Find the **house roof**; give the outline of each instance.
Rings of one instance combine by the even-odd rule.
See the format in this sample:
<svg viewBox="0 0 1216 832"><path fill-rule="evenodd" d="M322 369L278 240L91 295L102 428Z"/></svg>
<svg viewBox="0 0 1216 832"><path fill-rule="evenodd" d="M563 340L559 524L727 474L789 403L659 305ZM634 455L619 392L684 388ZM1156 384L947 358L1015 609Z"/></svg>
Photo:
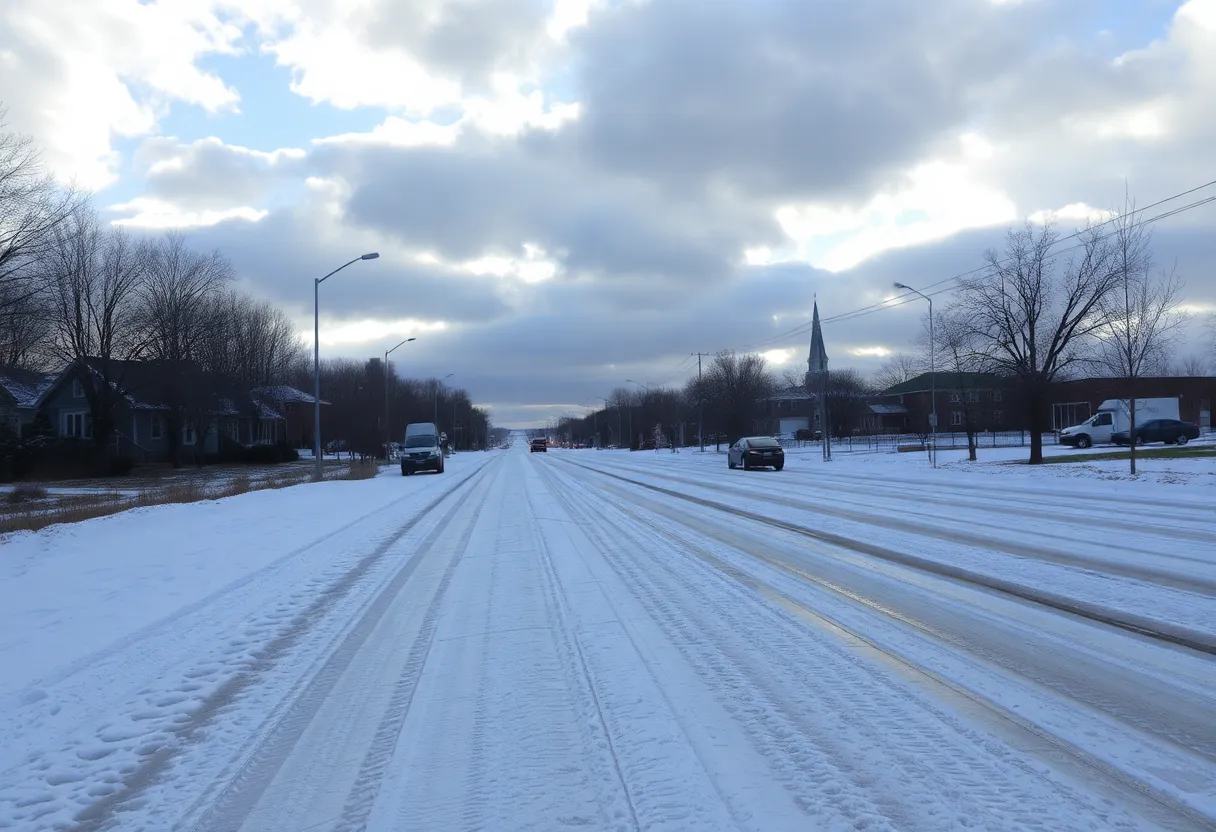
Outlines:
<svg viewBox="0 0 1216 832"><path fill-rule="evenodd" d="M279 413L262 402L255 399L253 401L257 418L261 420L282 420L285 418Z"/></svg>
<svg viewBox="0 0 1216 832"><path fill-rule="evenodd" d="M256 388L251 391L252 395L262 400L280 403L295 402L299 403L312 404L316 401L313 395L287 385L273 385ZM321 400L320 404L329 404L325 400Z"/></svg>
<svg viewBox="0 0 1216 832"><path fill-rule="evenodd" d="M1008 380L1000 375L989 373L966 373L939 372L935 373L923 373L913 378L882 391L881 395L889 396L931 392L934 379L938 390L947 390L960 388L979 390L1002 388L1008 385Z"/></svg>
<svg viewBox="0 0 1216 832"><path fill-rule="evenodd" d="M59 377L60 373L46 373L10 367L0 367L0 386L14 401L16 408L31 409L38 407L42 399L52 388Z"/></svg>
<svg viewBox="0 0 1216 832"><path fill-rule="evenodd" d="M808 392L804 386L799 385L785 388L776 392L768 397L768 401L804 401L816 398Z"/></svg>

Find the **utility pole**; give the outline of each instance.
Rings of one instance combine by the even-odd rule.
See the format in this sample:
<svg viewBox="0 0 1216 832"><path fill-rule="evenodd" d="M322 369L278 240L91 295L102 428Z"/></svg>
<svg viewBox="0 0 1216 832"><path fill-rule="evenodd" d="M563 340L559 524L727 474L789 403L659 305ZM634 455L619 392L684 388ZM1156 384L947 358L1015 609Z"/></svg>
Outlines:
<svg viewBox="0 0 1216 832"><path fill-rule="evenodd" d="M703 408L704 392L702 386L702 359L710 354L697 352L693 354L698 357L698 404L699 408L698 421L698 437L701 454L705 452L703 432Z"/></svg>
<svg viewBox="0 0 1216 832"><path fill-rule="evenodd" d="M828 372L825 368L820 375L820 402L823 460L832 461L831 448L830 427L829 423L830 415L827 398L828 382Z"/></svg>

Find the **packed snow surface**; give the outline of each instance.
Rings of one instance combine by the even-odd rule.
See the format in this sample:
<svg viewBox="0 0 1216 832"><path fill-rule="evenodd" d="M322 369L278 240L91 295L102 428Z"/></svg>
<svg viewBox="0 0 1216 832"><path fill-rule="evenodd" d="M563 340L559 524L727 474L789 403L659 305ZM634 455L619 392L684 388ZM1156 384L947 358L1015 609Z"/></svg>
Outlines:
<svg viewBox="0 0 1216 832"><path fill-rule="evenodd" d="M558 450L532 455L521 441L512 450L452 456L444 474L302 485L195 504L152 508L0 539L0 828L25 830L690 830L1205 829L1216 823L1216 493L1198 467L1176 481L1150 473L1138 481L945 460L935 471L918 455L876 455L823 462L817 450L790 451L785 471L728 471L724 454Z"/></svg>

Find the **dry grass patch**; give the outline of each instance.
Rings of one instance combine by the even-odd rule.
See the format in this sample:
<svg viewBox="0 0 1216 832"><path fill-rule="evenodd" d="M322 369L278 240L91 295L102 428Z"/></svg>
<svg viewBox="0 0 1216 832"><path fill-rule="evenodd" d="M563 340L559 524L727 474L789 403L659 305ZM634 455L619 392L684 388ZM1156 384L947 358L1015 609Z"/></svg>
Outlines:
<svg viewBox="0 0 1216 832"><path fill-rule="evenodd" d="M380 467L379 462L373 459L351 462L348 467L347 471L342 474L339 478L343 480L362 480L374 478L378 475Z"/></svg>
<svg viewBox="0 0 1216 832"><path fill-rule="evenodd" d="M213 478L210 482L200 476L185 477L167 484L142 483L136 495L109 492L69 495L51 495L38 486L19 486L27 496L0 503L0 534L22 531L37 531L55 524L76 522L108 516L135 508L174 504L183 504L234 496L260 490L290 487L311 481L311 469L298 468L291 470L281 470L255 477L246 470L228 479ZM36 499L27 495L39 491L43 496Z"/></svg>

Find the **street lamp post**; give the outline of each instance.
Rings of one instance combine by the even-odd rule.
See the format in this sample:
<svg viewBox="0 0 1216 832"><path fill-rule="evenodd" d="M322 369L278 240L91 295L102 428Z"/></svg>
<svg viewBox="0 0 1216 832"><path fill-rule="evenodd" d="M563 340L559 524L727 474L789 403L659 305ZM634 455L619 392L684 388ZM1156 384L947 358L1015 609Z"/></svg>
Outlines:
<svg viewBox="0 0 1216 832"><path fill-rule="evenodd" d="M323 477L321 448L320 413L319 347L319 288L320 284L341 270L361 260L373 260L379 257L378 253L373 252L365 254L346 263L319 279L314 279L314 477L315 481L321 481Z"/></svg>
<svg viewBox="0 0 1216 832"><path fill-rule="evenodd" d="M932 410L930 418L932 467L936 468L937 458L937 428L938 422L936 389L935 358L936 354L935 345L933 308L932 298L913 288L897 281L894 288L905 290L914 293L927 301L929 306L930 365Z"/></svg>
<svg viewBox="0 0 1216 832"><path fill-rule="evenodd" d="M384 429L385 441L384 445L385 449L385 460L389 462L389 447L391 440L391 434L389 426L389 382L388 363L389 355L397 349L407 343L415 341L416 337L411 337L404 340L385 352L383 369L384 373L384 392L385 398Z"/></svg>
<svg viewBox="0 0 1216 832"><path fill-rule="evenodd" d="M454 373L450 373L437 382L435 389L433 415L433 419L438 431L438 407L439 393L444 381L454 376Z"/></svg>

